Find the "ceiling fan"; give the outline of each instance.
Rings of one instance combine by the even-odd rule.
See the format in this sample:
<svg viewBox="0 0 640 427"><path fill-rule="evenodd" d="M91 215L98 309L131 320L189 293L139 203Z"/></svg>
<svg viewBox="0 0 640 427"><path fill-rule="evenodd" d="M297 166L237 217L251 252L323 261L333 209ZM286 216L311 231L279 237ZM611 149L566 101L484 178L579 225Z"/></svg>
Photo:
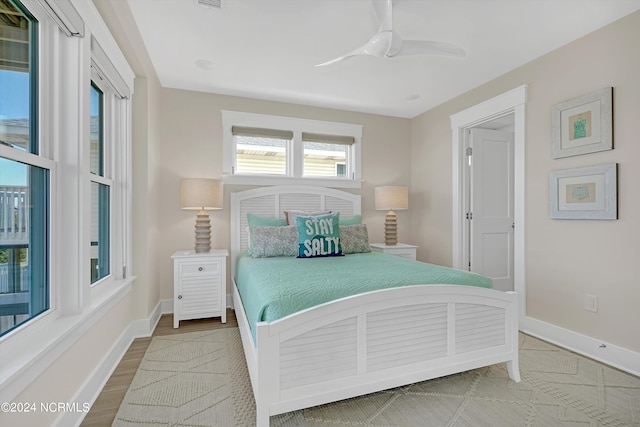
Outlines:
<svg viewBox="0 0 640 427"><path fill-rule="evenodd" d="M352 57L358 55L369 55L377 57L382 57L391 58L399 56L418 55L440 55L456 57L465 57L466 53L464 49L454 44L445 42L422 40L403 40L393 29L392 8L393 10L392 0L372 0L372 5L379 24L378 32L365 44L337 58L315 65L318 66L326 66Z"/></svg>

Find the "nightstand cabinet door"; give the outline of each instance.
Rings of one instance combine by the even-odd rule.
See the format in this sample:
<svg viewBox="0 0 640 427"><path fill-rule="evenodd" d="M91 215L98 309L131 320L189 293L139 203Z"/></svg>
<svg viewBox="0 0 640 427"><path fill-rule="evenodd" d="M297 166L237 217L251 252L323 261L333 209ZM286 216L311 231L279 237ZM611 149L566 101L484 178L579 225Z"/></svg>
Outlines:
<svg viewBox="0 0 640 427"><path fill-rule="evenodd" d="M172 257L174 261L174 328L178 328L180 320L214 317L221 317L222 323L226 323L226 264L227 250L214 250L208 253L195 253L191 251L184 251L176 252Z"/></svg>

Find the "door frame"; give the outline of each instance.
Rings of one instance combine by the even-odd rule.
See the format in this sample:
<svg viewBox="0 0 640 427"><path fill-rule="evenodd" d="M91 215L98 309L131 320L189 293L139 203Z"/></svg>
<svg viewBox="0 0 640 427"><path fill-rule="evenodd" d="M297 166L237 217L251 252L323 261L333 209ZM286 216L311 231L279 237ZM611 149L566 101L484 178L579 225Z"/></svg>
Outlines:
<svg viewBox="0 0 640 427"><path fill-rule="evenodd" d="M514 114L514 218L515 222L514 237L514 289L518 294L520 324L526 315L525 297L526 293L525 274L525 107L527 95L527 85L523 85L450 116L452 133L452 266L463 269L464 251L465 209L464 194L464 162L467 161L464 145L465 141L464 134L466 130L501 117Z"/></svg>

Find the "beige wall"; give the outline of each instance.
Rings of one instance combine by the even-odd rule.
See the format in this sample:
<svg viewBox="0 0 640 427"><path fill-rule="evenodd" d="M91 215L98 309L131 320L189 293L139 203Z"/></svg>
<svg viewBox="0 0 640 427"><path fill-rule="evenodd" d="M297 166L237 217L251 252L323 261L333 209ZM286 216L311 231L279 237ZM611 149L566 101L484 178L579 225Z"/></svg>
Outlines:
<svg viewBox="0 0 640 427"><path fill-rule="evenodd" d="M363 178L362 189L352 191L362 195L362 207L364 220L367 224L372 241L383 241L384 212L375 211L373 207L373 190L375 186L393 184L410 185L410 120L390 117L302 106L290 104L172 89L163 89L160 104L160 125L158 139L160 145L158 182L155 190L159 196L160 232L157 245L158 251L155 261L159 271L160 299L171 299L173 295L173 267L170 256L177 250L191 249L194 245L195 212L180 210L180 182L182 178L208 177L221 178L223 163L221 110L227 110L347 123L363 125L362 152ZM223 210L209 212L211 218L213 247L229 248L230 240L229 232L230 218L229 193L244 188L227 184L225 188L225 206ZM402 241L410 241L408 211L399 211L398 215L400 224L399 236Z"/></svg>
<svg viewBox="0 0 640 427"><path fill-rule="evenodd" d="M636 219L640 217L640 192L635 188L640 179L640 145L637 122L640 115L640 50L637 45L640 35L640 12L637 12L415 118L412 122L412 185L414 194L411 216L422 260L451 265L451 133L449 116L523 84L528 84L528 100L526 106L526 247L526 311L530 317L635 351L640 351L640 335L632 325L640 325L640 311L636 308L640 297L636 264L640 258L640 228ZM614 86L614 150L554 160L551 156L551 107L555 104L609 86ZM551 170L618 162L618 221L553 220L548 217L548 175ZM585 293L598 296L599 312L593 313L584 310Z"/></svg>
<svg viewBox="0 0 640 427"><path fill-rule="evenodd" d="M161 148L159 143L161 86L130 11L125 2L117 3L108 0L93 0L95 4L136 75L132 107L133 122L132 127L132 210L132 252L133 264L129 270L137 277L132 293L131 315L134 319L147 318L159 302L158 271L156 256L158 249L158 237L161 233L159 225L159 202L161 194L158 190L159 152Z"/></svg>

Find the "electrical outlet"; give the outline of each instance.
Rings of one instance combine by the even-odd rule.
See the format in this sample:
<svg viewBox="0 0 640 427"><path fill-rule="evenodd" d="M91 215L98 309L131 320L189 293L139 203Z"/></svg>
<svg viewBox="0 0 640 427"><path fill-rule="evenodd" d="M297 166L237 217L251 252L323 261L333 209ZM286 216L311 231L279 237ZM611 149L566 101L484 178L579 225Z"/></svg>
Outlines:
<svg viewBox="0 0 640 427"><path fill-rule="evenodd" d="M598 308L597 297L598 296L587 294L585 296L585 309L588 311L594 312L598 312Z"/></svg>

